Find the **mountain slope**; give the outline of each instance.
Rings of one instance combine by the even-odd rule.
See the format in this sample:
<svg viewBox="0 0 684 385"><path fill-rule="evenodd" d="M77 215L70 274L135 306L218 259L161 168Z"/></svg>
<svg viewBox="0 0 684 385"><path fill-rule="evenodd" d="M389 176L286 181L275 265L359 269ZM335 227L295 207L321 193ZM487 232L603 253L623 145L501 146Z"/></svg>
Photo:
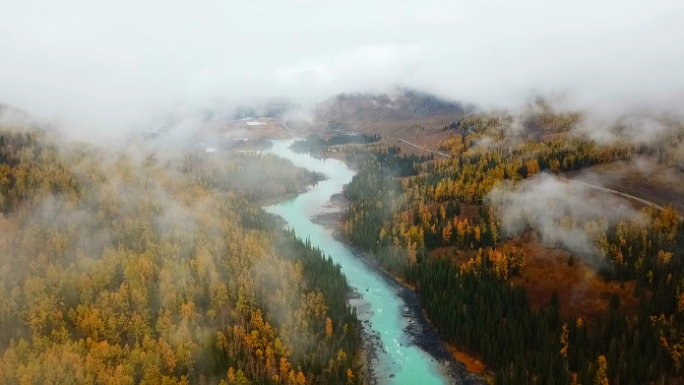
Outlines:
<svg viewBox="0 0 684 385"><path fill-rule="evenodd" d="M391 94L340 94L321 103L316 106L312 122L293 120L288 121L288 125L303 130L335 131L335 130L372 133L405 138L413 138L438 133L452 123L459 121L465 114L466 108L459 103L448 101L432 95L407 89L401 89Z"/></svg>

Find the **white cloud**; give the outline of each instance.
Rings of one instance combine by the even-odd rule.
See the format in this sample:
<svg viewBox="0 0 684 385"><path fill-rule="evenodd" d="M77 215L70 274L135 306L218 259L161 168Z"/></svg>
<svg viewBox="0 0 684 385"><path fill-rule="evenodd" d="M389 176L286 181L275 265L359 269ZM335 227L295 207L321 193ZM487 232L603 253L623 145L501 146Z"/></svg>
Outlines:
<svg viewBox="0 0 684 385"><path fill-rule="evenodd" d="M553 2L539 0L511 1L313 1L286 2L271 0L255 2L222 1L121 1L106 3L81 0L61 1L4 0L0 5L0 100L48 117L74 118L93 130L127 126L175 104L202 106L219 98L227 102L275 96L304 101L317 100L338 92L377 91L400 85L419 88L448 97L493 106L507 106L521 101L532 92L569 92L582 104L618 108L645 103L676 106L684 101L684 51L680 48L684 25L679 19L684 12L684 2L663 0L648 1L624 0Z"/></svg>
<svg viewBox="0 0 684 385"><path fill-rule="evenodd" d="M642 220L638 211L631 207L627 201L606 193L598 193L593 189L584 185L560 180L549 174L543 173L524 180L518 185L504 184L497 187L488 194L487 199L495 208L502 223L501 229L506 236L518 236L529 229L533 230L539 234L543 242L550 246L562 246L577 253L590 264L597 265L601 262L595 258L597 254L594 238L584 228L587 221L606 221L606 225L613 225L621 221ZM575 226L562 226L563 220L575 221Z"/></svg>
<svg viewBox="0 0 684 385"><path fill-rule="evenodd" d="M399 82L402 77L408 77L414 68L420 65L424 51L419 44L400 45L388 44L375 46L364 45L354 49L330 56L308 58L295 66L277 69L278 79L287 86L296 87L306 86L321 89L327 95L342 92L376 91L380 88L384 89Z"/></svg>

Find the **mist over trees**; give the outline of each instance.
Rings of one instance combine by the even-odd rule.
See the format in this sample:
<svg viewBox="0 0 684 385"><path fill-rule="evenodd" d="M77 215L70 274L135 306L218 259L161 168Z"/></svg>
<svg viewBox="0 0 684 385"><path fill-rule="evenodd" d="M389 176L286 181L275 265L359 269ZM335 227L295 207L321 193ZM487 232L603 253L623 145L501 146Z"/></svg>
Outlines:
<svg viewBox="0 0 684 385"><path fill-rule="evenodd" d="M262 384L361 383L358 360L359 326L354 312L346 302L347 284L337 265L291 233L280 229L280 224L256 205L262 199L300 190L314 180L311 174L272 156L209 153L192 149L174 152L148 151L143 143L122 150L66 141L39 129L4 127L0 133L0 202L3 210L0 267L0 381L4 384L58 383L159 384Z"/></svg>
<svg viewBox="0 0 684 385"><path fill-rule="evenodd" d="M292 150L343 160L358 172L342 192L347 203L336 233L377 261L381 268L420 295L423 313L453 351L483 361L490 384L579 385L684 384L684 187L684 155L684 1L658 0L546 1L542 0L444 1L397 0L391 3L346 1L91 1L1 0L0 5L0 384L284 385L365 384L362 327L348 301L349 288L339 266L260 208L265 202L296 194L324 177L275 156L259 154L274 139L315 133L293 143ZM549 290L538 282L557 285L577 277L579 290ZM602 166L615 167L602 174L588 172Z"/></svg>
<svg viewBox="0 0 684 385"><path fill-rule="evenodd" d="M453 133L435 147L450 154L450 159L416 160L409 173L398 173L392 168L399 154L389 156L375 144L356 149L353 158L362 169L345 189L345 196L352 201L344 219L343 232L351 241L369 252L383 267L418 291L428 318L447 341L483 360L496 384L682 383L681 345L684 326L681 283L683 275L684 230L679 213L673 207L636 209L615 198L598 196L570 183L556 180L552 175L609 162L643 156L655 156L664 164L676 164L674 154L681 144L682 125L672 120L647 144L621 120L607 131L615 136L608 141L591 138L580 130L581 113L557 113L543 105L521 121L515 116L498 113L473 114L447 129ZM523 281L515 280L529 261L525 251L510 244L511 238L530 231L540 235L549 246L572 249L571 266L579 260L597 271L603 281L632 285L637 307L624 310L617 292L607 299L603 315L589 318L563 313L561 303L555 290L542 304L531 304Z"/></svg>

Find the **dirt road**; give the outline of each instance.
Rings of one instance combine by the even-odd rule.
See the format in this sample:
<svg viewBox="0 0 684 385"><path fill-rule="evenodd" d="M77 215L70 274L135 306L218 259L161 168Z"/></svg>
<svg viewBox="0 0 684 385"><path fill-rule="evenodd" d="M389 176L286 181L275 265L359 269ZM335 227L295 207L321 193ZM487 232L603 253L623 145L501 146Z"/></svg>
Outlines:
<svg viewBox="0 0 684 385"><path fill-rule="evenodd" d="M389 137L384 137L387 139L395 140L399 141L416 148L426 152L432 153L446 158L450 158L451 157L447 154L443 152L434 150L430 150L413 143L400 138L392 137L387 136Z"/></svg>
<svg viewBox="0 0 684 385"><path fill-rule="evenodd" d="M295 133L295 131L291 130L286 124L288 119L286 118L285 118L282 124L282 125L285 129L291 133Z"/></svg>
<svg viewBox="0 0 684 385"><path fill-rule="evenodd" d="M592 184L577 180L567 178L562 176L558 176L558 178L567 182L579 184L585 186L613 194L618 195L637 202L647 205L652 206L662 211L664 208L657 204L642 198L619 191ZM680 215L680 220L684 219Z"/></svg>

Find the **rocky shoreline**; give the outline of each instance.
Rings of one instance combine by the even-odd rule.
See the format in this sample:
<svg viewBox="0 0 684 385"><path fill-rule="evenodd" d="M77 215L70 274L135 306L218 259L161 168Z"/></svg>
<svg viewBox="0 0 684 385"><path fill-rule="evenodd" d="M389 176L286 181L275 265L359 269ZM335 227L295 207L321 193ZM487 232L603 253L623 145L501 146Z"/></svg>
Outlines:
<svg viewBox="0 0 684 385"><path fill-rule="evenodd" d="M336 194L331 197L329 207L330 211L314 217L312 221L319 224L332 231L335 239L345 244L367 267L380 275L394 288L405 303L403 314L408 321L406 331L413 343L429 354L435 360L439 363L442 371L454 384L477 385L488 383L479 375L466 370L465 364L455 359L446 347L435 328L428 321L421 307L419 295L396 279L363 251L347 242L340 234L342 212L348 207L348 203L342 194ZM377 384L379 380L373 369L377 358L378 352L384 348L377 333L370 328L368 320L362 320L366 366L366 378L371 380L368 384ZM362 294L354 292L349 302L354 302L354 298L360 298ZM389 374L390 379L393 374Z"/></svg>

